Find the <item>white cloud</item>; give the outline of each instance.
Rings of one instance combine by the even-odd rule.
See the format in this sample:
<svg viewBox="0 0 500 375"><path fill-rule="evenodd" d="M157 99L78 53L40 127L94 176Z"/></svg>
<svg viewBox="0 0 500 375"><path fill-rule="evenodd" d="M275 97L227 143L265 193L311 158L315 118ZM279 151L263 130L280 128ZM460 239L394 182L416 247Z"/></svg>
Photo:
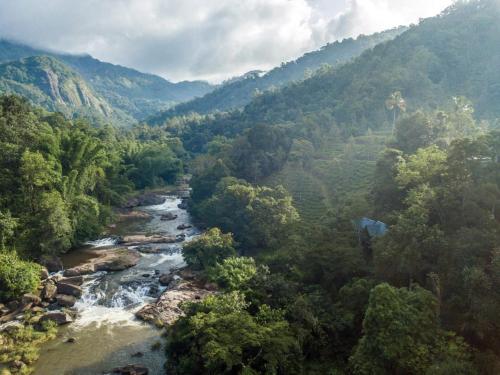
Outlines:
<svg viewBox="0 0 500 375"><path fill-rule="evenodd" d="M79 1L57 0L18 0L14 1L0 1L0 36L13 38L39 46L70 52L87 52L100 59L155 73L174 80L199 79L219 80L255 69L267 69L338 38L377 31L404 23L416 22L419 17L431 16L442 10L451 0L315 0L83 0Z"/></svg>
<svg viewBox="0 0 500 375"><path fill-rule="evenodd" d="M368 34L387 29L401 25L407 25L418 22L419 18L426 18L437 14L448 6L452 4L453 0L421 0L417 1L413 0L348 0L347 9L336 16L330 21L327 32L330 37L339 38L354 36L361 34Z"/></svg>

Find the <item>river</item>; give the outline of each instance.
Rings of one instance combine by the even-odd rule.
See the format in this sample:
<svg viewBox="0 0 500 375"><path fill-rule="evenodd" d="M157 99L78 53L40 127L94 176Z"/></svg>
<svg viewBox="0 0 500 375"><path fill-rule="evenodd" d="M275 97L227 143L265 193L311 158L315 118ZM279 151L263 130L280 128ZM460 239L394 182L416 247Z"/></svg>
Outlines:
<svg viewBox="0 0 500 375"><path fill-rule="evenodd" d="M152 302L159 296L164 288L159 285L158 276L165 273L170 273L175 269L184 265L181 253L181 244L176 244L155 244L150 246L161 249L157 254L143 254L137 266L118 272L99 272L86 276L83 286L84 292L82 297L75 306L79 314L75 322L60 329L57 338L44 346L35 367L34 375L92 375L109 373L113 368L133 364L148 366L150 375L164 374L164 341L161 337L162 332L149 324L140 321L135 318L134 313L147 303ZM152 215L150 219L135 219L119 224L116 229L116 234L165 234L176 235L185 233L187 242L198 234L197 229L177 230L179 224L191 224L188 212L177 207L181 200L173 196L168 196L163 204L138 208ZM85 256L76 252L72 252L63 258L63 263L69 268L85 260ZM99 240L89 243L95 247L103 247L115 244L113 237ZM178 216L174 221L162 221L159 217L167 212L171 212ZM161 349L151 347L158 341L162 344Z"/></svg>

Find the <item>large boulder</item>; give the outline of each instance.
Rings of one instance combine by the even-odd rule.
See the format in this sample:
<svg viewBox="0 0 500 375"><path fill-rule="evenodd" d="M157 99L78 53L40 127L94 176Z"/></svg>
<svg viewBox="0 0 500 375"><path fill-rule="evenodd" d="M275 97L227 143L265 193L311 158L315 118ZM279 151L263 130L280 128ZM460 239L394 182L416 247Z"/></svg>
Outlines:
<svg viewBox="0 0 500 375"><path fill-rule="evenodd" d="M39 322L42 323L48 321L53 321L58 325L62 325L70 323L74 320L73 319L70 315L65 312L59 311L52 311L45 314L40 318Z"/></svg>
<svg viewBox="0 0 500 375"><path fill-rule="evenodd" d="M4 304L0 303L0 316L2 316L6 314L10 311Z"/></svg>
<svg viewBox="0 0 500 375"><path fill-rule="evenodd" d="M44 256L40 259L39 263L43 266L50 272L57 272L63 270L63 264L60 258L56 256Z"/></svg>
<svg viewBox="0 0 500 375"><path fill-rule="evenodd" d="M57 294L56 297L57 302L60 306L65 307L73 307L77 301L75 297L71 295L59 294Z"/></svg>
<svg viewBox="0 0 500 375"><path fill-rule="evenodd" d="M156 324L166 325L170 325L176 321L183 313L183 312L179 305L184 302L196 302L215 292L203 289L193 283L184 282L176 285L173 288L166 290L154 304L149 304L140 309L135 315L139 319Z"/></svg>
<svg viewBox="0 0 500 375"><path fill-rule="evenodd" d="M148 193L141 195L138 197L140 205L141 206L159 205L164 203L166 199L165 197L154 193Z"/></svg>
<svg viewBox="0 0 500 375"><path fill-rule="evenodd" d="M146 193L139 196L130 198L126 202L123 206L125 208L132 208L140 206L144 206L157 205L161 204L165 202L166 198L157 194L153 193Z"/></svg>
<svg viewBox="0 0 500 375"><path fill-rule="evenodd" d="M149 219L153 216L151 214L143 211L138 210L126 209L127 210L122 210L117 213L116 216L118 221L123 221L133 219Z"/></svg>
<svg viewBox="0 0 500 375"><path fill-rule="evenodd" d="M141 256L138 252L134 250L122 249L118 249L111 252L109 252L100 257L93 260L95 269L97 271L120 271L135 266L139 261Z"/></svg>
<svg viewBox="0 0 500 375"><path fill-rule="evenodd" d="M84 280L82 275L80 275L76 276L66 277L60 280L60 282L79 286L83 284Z"/></svg>
<svg viewBox="0 0 500 375"><path fill-rule="evenodd" d="M181 224L178 226L177 227L178 230L183 230L187 229L192 228L192 225L186 224Z"/></svg>
<svg viewBox="0 0 500 375"><path fill-rule="evenodd" d="M85 264L65 270L62 274L66 277L72 277L84 275L93 273L96 271L93 264L91 263L85 263Z"/></svg>
<svg viewBox="0 0 500 375"><path fill-rule="evenodd" d="M26 305L30 304L34 305L38 305L41 303L41 299L39 296L29 293L27 293L22 296L21 301L23 305Z"/></svg>
<svg viewBox="0 0 500 375"><path fill-rule="evenodd" d="M0 332L14 333L14 332L23 328L24 326L21 322L17 321L9 321L9 322L1 324L0 327Z"/></svg>
<svg viewBox="0 0 500 375"><path fill-rule="evenodd" d="M173 280L174 282L174 276L171 274L164 274L159 277L159 283L163 286L167 286L172 283Z"/></svg>
<svg viewBox="0 0 500 375"><path fill-rule="evenodd" d="M62 294L74 296L74 297L79 298L81 297L83 292L81 287L72 284L61 282L60 281L57 285L57 290L58 294Z"/></svg>
<svg viewBox="0 0 500 375"><path fill-rule="evenodd" d="M174 220L179 216L170 212L166 212L168 213L162 214L160 219L163 221L170 221Z"/></svg>
<svg viewBox="0 0 500 375"><path fill-rule="evenodd" d="M48 280L45 284L42 290L41 296L44 301L53 301L56 296L57 292L57 287L55 283L51 280Z"/></svg>
<svg viewBox="0 0 500 375"><path fill-rule="evenodd" d="M145 246L139 246L134 249L140 252L140 253L147 254L156 254L160 252L161 250L160 248L148 246L147 245Z"/></svg>
<svg viewBox="0 0 500 375"><path fill-rule="evenodd" d="M42 267L40 273L40 278L41 280L45 280L49 278L49 272L47 268L46 267Z"/></svg>
<svg viewBox="0 0 500 375"><path fill-rule="evenodd" d="M121 243L122 243L126 246L136 246L151 243L174 243L177 241L175 236L165 235L153 235L149 236L143 235L128 235L130 236L125 236L121 239Z"/></svg>

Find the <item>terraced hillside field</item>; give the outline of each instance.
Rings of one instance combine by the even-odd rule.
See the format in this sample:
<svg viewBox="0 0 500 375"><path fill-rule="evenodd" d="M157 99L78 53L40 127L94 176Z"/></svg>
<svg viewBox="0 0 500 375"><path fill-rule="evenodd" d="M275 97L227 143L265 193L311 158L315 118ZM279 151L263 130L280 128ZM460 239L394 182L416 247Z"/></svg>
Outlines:
<svg viewBox="0 0 500 375"><path fill-rule="evenodd" d="M333 136L327 137L320 148L315 151L313 158L306 163L294 161L289 161L281 171L266 180L265 184L274 186L281 184L291 193L294 199L294 203L302 217L305 221L318 222L329 210L339 206L346 198L347 194L355 193L362 194L367 192L369 188L369 182L374 172L376 161L390 135L389 131L380 131L369 134L351 138L346 141Z"/></svg>

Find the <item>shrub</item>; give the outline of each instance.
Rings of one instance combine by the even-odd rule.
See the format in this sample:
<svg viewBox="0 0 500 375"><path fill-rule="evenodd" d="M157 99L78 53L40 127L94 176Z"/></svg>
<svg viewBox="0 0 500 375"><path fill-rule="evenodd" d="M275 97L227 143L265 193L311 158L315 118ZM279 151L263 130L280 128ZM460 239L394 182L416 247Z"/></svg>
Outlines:
<svg viewBox="0 0 500 375"><path fill-rule="evenodd" d="M218 264L213 268L209 272L211 279L224 288L231 290L235 290L240 289L257 274L257 268L253 258L245 257L231 257L224 260L222 264Z"/></svg>
<svg viewBox="0 0 500 375"><path fill-rule="evenodd" d="M212 228L198 238L185 245L183 248L183 257L188 265L196 269L200 269L204 270L208 268L213 267L227 258L236 254L234 246L235 244L231 233L223 234L219 228Z"/></svg>
<svg viewBox="0 0 500 375"><path fill-rule="evenodd" d="M14 251L6 251L0 253L0 300L4 301L17 298L26 293L32 292L36 290L40 282L40 278L41 266L35 263L21 260Z"/></svg>

